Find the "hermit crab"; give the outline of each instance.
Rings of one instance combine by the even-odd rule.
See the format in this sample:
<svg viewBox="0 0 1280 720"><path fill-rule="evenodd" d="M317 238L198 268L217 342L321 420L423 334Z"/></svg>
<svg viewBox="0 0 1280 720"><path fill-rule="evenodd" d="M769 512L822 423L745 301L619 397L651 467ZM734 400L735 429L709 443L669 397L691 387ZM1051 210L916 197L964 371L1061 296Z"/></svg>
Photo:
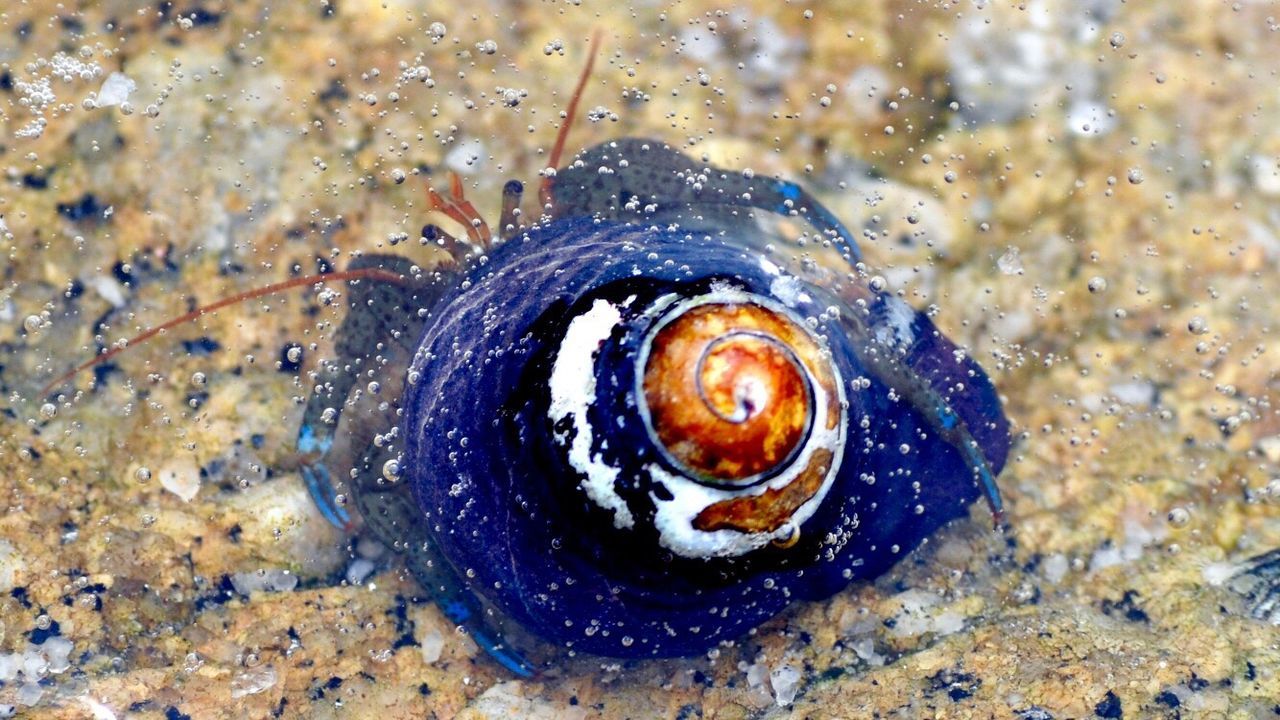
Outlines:
<svg viewBox="0 0 1280 720"><path fill-rule="evenodd" d="M318 370L297 439L303 477L327 519L346 529L361 524L395 550L448 616L515 674L535 672L528 645L613 657L688 656L737 638L797 601L826 598L856 580L878 576L982 495L999 522L1003 505L995 481L1009 452L1009 426L995 388L974 359L940 333L929 318L890 292L864 265L855 238L828 210L794 182L709 166L657 141L627 138L593 146L542 179L538 213L521 213L522 185L508 182L495 233L454 184L431 201L466 230L465 238L428 225L421 238L452 250L454 266L427 272L400 257L366 254L342 272L291 281L253 294L327 280L347 280L351 309L336 335L336 359ZM570 109L552 156L555 169L574 115ZM517 648L511 633L537 637Z"/></svg>

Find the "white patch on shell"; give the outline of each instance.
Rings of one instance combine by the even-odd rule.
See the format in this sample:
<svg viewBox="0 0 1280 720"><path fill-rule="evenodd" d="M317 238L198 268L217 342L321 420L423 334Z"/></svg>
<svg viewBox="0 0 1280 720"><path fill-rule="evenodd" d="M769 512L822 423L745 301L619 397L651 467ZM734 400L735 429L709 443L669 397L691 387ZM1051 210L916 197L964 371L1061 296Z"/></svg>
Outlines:
<svg viewBox="0 0 1280 720"><path fill-rule="evenodd" d="M596 380L594 362L596 353L622 319L619 309L608 301L597 299L589 310L571 320L556 355L549 381L551 400L548 415L554 426L569 417L573 427L571 442L567 432L555 434L555 440L562 445L569 444L568 458L572 467L583 475L581 486L591 500L600 507L613 512L615 527L630 528L635 524L633 514L615 490L615 482L621 470L608 464L599 455L591 453L594 435L587 413L596 400Z"/></svg>
<svg viewBox="0 0 1280 720"><path fill-rule="evenodd" d="M773 280L770 285L770 292L789 307L796 307L801 304L811 302L811 297L803 291L804 285L799 279L789 275L779 277Z"/></svg>
<svg viewBox="0 0 1280 720"><path fill-rule="evenodd" d="M843 383L836 370L837 397L828 398L814 382L814 425L801 450L784 471L764 482L749 488L714 487L669 471L657 463L647 465L645 469L654 483L660 483L673 495L669 501L650 493L655 506L654 524L662 546L681 557L700 558L739 556L764 547L773 541L785 539L816 512L834 481L842 462L847 421L844 414L835 428L828 428L819 420L826 417L831 402L844 404ZM778 490L790 484L807 468L815 452L825 448L833 452L832 463L818 491L792 514L790 521L773 532L751 533L728 529L705 531L694 528L694 520L703 510L720 501L760 495L769 490ZM755 303L777 311L783 310L768 299L720 284L693 302L684 304L684 310L705 303ZM637 361L643 365L647 360L647 349ZM684 311L679 308L671 312L673 316Z"/></svg>
<svg viewBox="0 0 1280 720"><path fill-rule="evenodd" d="M883 323L878 324L875 331L876 340L885 345L909 346L914 340L914 333L912 329L912 324L915 318L915 312L913 308L902 300L892 297L886 297L884 301L887 312Z"/></svg>
<svg viewBox="0 0 1280 720"><path fill-rule="evenodd" d="M768 274L774 277L770 284L770 293L788 307L794 308L804 303L812 302L811 296L804 292L804 285L798 278L784 273L780 267L766 258L761 257L759 261L761 268Z"/></svg>

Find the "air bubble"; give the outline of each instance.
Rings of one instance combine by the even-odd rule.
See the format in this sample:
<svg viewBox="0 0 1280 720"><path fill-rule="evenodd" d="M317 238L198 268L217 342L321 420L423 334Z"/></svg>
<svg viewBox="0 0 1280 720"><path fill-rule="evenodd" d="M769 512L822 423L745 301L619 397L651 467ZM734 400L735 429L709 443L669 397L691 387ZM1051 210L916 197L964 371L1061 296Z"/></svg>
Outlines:
<svg viewBox="0 0 1280 720"><path fill-rule="evenodd" d="M384 479L390 483L396 483L402 478L402 468L398 458L391 458L386 461L382 468L382 474Z"/></svg>

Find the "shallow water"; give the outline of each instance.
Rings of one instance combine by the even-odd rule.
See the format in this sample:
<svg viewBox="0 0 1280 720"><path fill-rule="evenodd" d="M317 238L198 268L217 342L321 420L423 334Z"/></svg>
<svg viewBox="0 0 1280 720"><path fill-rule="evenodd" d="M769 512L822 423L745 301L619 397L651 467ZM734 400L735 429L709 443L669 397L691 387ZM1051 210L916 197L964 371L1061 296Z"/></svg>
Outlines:
<svg viewBox="0 0 1280 720"><path fill-rule="evenodd" d="M1262 717L1280 707L1280 635L1270 617L1254 618L1234 576L1249 558L1280 546L1280 422L1275 409L1280 236L1280 10L1275 3L904 3L582 3L206 2L146 5L108 0L79 10L40 1L0 9L0 380L6 411L0 433L0 717L761 717ZM220 311L133 348L47 397L43 384L118 341L221 296L346 264L356 252L395 251L433 268L444 253L415 243L423 222L449 222L429 209L423 189L459 172L481 213L494 220L505 180L537 181L595 28L605 36L569 149L627 136L655 137L719 165L800 180L861 236L868 263L983 365L1001 392L1016 440L1000 482L1011 529L999 535L979 504L876 582L857 583L825 602L799 603L743 640L696 659L631 662L576 657L531 680L515 680L445 619L396 560L368 536L347 537L326 523L298 477L294 442L314 370L343 317L342 286L297 290Z"/></svg>

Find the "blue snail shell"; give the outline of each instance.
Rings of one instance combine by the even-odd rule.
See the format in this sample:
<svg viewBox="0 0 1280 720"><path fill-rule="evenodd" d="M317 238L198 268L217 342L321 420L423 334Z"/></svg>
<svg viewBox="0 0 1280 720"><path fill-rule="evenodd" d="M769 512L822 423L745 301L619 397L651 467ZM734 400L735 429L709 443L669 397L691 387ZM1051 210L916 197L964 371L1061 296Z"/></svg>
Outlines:
<svg viewBox="0 0 1280 720"><path fill-rule="evenodd" d="M904 399L866 360L868 336L849 332L847 313L862 313L864 326L888 328L904 337L881 339L888 351L949 404L942 423L964 422L993 473L1000 473L1009 448L1008 424L993 386L978 365L937 331L928 318L878 291L856 305L763 259L759 242L745 223L707 219L701 231L570 212L498 245L434 306L413 362L405 397L403 468L438 552L476 595L545 640L580 652L619 657L692 655L741 635L799 599L824 599L854 580L880 575L943 524L965 513L980 491L970 458L936 432L938 421ZM846 387L849 419L845 451L824 501L803 524L795 547L767 547L732 557L684 557L663 547L646 517L653 488L627 478L634 465L655 460L653 442L634 421L634 364L621 356L631 341L623 328L592 359L600 396L613 399L591 409L592 453L623 470L616 490L639 507L635 524L625 528L583 494L576 470L556 450L558 431L548 414L546 379L568 322L596 298L623 305L627 299L661 294L696 295L717 282L786 307L823 339Z"/></svg>

